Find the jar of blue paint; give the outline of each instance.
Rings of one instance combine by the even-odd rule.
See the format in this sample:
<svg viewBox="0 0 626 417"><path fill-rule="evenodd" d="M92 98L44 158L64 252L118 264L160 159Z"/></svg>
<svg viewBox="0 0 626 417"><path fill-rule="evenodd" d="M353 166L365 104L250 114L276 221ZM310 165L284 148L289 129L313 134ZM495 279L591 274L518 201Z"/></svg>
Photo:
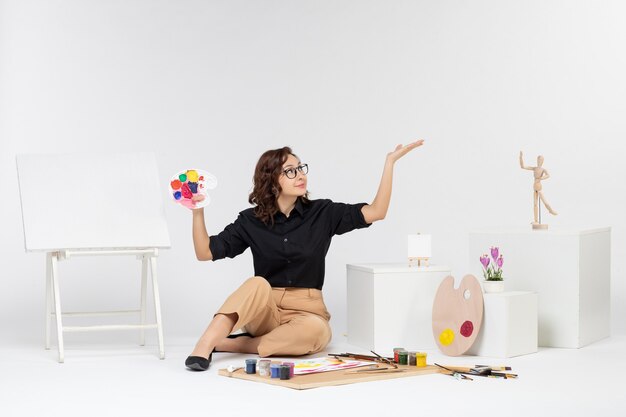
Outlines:
<svg viewBox="0 0 626 417"><path fill-rule="evenodd" d="M271 378L280 378L280 364L271 364L270 367Z"/></svg>
<svg viewBox="0 0 626 417"><path fill-rule="evenodd" d="M246 366L245 367L245 372L248 374L255 374L256 372L256 366L257 360L255 359L246 359L245 362Z"/></svg>

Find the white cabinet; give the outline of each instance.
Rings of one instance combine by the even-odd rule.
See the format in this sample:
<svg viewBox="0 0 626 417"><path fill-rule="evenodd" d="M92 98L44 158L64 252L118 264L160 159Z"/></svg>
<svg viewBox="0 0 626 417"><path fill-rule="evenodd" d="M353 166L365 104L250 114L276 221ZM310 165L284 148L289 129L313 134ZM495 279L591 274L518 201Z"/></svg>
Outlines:
<svg viewBox="0 0 626 417"><path fill-rule="evenodd" d="M384 356L390 356L394 347L403 347L408 350L423 350L437 348L432 333L432 305L437 290L442 280L451 273L449 267L439 266L418 267L405 264L369 264L347 265L347 305L348 343L369 350L373 350Z"/></svg>

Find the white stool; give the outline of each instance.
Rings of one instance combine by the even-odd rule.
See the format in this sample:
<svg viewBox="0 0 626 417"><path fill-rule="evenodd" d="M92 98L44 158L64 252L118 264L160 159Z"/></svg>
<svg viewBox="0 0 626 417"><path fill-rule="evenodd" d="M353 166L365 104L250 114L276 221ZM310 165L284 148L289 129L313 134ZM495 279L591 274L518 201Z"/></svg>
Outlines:
<svg viewBox="0 0 626 417"><path fill-rule="evenodd" d="M490 357L507 358L537 352L538 340L538 318L537 314L538 298L536 293L521 291L511 291L493 294L483 294L484 300L484 312L481 330L474 344L467 354Z"/></svg>

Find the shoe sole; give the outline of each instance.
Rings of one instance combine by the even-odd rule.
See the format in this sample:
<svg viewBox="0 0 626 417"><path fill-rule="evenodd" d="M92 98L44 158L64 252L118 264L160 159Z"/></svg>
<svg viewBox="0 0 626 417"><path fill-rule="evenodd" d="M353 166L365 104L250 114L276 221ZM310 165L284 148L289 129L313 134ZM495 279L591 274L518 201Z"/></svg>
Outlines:
<svg viewBox="0 0 626 417"><path fill-rule="evenodd" d="M196 363L191 363L193 364L186 365L187 368L194 371L204 371L208 369L208 367L206 368L202 367L200 364Z"/></svg>

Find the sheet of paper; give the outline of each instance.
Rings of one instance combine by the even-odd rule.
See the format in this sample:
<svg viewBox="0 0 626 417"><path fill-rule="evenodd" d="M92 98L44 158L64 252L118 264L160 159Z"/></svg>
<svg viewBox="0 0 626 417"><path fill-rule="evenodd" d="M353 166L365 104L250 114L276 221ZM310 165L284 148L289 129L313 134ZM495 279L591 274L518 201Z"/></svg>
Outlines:
<svg viewBox="0 0 626 417"><path fill-rule="evenodd" d="M338 370L372 365L372 362L361 361L344 359L345 360L340 360L330 357L325 358L318 358L294 361L294 375L300 375L332 371Z"/></svg>

